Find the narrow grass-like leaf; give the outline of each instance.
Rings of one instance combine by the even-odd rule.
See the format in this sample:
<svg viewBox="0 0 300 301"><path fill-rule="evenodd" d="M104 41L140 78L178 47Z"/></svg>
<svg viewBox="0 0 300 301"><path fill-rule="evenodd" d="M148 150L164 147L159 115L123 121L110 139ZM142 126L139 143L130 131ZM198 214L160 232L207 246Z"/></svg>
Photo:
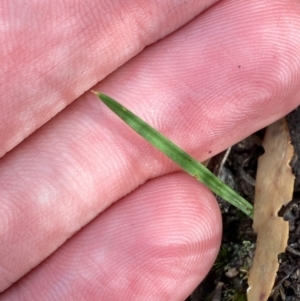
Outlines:
<svg viewBox="0 0 300 301"><path fill-rule="evenodd" d="M159 132L153 128L119 103L113 99L106 95L95 91L91 91L97 95L102 102L106 105L133 129L150 143L176 163L185 171L212 190L216 194L231 204L239 209L252 219L253 216L253 206L232 189L223 182L204 166L172 142Z"/></svg>

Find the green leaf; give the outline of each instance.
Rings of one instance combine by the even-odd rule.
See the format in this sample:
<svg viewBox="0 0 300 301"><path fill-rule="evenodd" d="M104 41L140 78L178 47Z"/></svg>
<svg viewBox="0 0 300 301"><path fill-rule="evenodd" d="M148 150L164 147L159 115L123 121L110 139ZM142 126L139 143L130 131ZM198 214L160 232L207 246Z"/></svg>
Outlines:
<svg viewBox="0 0 300 301"><path fill-rule="evenodd" d="M223 182L204 166L203 165L180 148L159 132L153 128L141 119L112 98L104 94L95 91L91 91L97 95L102 102L106 105L134 130L159 150L161 151L173 161L178 164L181 168L206 186L219 196L243 212L252 219L253 216L253 206L232 189Z"/></svg>

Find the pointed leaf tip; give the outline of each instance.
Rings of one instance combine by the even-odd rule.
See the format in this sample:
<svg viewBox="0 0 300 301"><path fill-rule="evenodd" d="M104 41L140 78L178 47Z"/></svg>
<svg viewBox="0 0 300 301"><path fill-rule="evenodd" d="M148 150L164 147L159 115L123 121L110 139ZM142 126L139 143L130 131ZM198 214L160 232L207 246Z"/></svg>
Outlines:
<svg viewBox="0 0 300 301"><path fill-rule="evenodd" d="M115 101L111 98L105 94L102 93L94 90L91 90L91 92L95 94L97 96L98 96L99 99L107 105L112 103L116 103L116 101Z"/></svg>
<svg viewBox="0 0 300 301"><path fill-rule="evenodd" d="M90 90L91 92L99 97L100 92L99 94L99 92L94 90Z"/></svg>

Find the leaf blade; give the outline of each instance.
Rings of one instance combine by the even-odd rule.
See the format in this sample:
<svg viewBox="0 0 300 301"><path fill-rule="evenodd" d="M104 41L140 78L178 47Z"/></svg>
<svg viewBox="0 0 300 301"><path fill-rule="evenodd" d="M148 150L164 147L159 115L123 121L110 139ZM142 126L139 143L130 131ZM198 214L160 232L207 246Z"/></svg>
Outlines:
<svg viewBox="0 0 300 301"><path fill-rule="evenodd" d="M243 212L252 219L253 215L253 206L249 203L232 189L229 187L218 178L209 170L199 162L159 132L153 128L133 113L127 109L115 100L105 94L94 91L91 91L97 95L102 102L107 106L135 131L155 147L161 151L185 171L209 188L215 193Z"/></svg>

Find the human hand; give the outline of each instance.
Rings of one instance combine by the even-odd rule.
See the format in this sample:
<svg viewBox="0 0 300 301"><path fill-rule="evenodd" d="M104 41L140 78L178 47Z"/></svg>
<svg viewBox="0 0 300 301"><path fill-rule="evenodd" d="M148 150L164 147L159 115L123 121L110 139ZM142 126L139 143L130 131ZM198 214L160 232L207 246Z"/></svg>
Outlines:
<svg viewBox="0 0 300 301"><path fill-rule="evenodd" d="M120 1L65 2L49 7L45 2L30 4L8 2L2 10L2 51L0 59L4 76L1 77L1 154L13 149L1 159L0 178L1 195L0 210L0 288L6 291L0 296L1 300L183 300L203 278L211 267L218 251L221 237L221 217L213 195L195 180L181 172L166 158L131 130L90 93L78 97L119 66L123 66L93 88L112 96L200 160L204 160L289 112L300 103L299 75L300 71L299 53L300 5L297 1L220 1L183 28L148 48L125 65L126 61L150 44L172 32L215 1L131 1L124 4ZM46 122L60 110L60 115ZM29 134L28 140L16 145ZM27 273L20 281L12 284ZM63 108L77 98L71 105Z"/></svg>

